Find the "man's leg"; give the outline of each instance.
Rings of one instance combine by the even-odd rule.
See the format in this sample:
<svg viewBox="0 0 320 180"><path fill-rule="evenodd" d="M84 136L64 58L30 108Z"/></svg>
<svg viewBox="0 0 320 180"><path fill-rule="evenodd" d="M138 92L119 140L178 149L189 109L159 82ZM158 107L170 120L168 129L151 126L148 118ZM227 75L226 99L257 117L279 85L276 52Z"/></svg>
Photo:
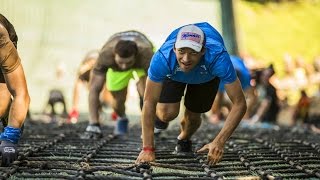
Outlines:
<svg viewBox="0 0 320 180"><path fill-rule="evenodd" d="M191 137L197 130L200 127L201 123L201 113L196 113L192 112L187 109L186 108L184 115L184 116L181 120L181 131L178 137L178 139L182 140L183 139L190 139Z"/></svg>
<svg viewBox="0 0 320 180"><path fill-rule="evenodd" d="M112 107L114 110L120 117L125 115L125 105L127 93L127 88L125 88L119 91L112 91L111 93L113 97Z"/></svg>
<svg viewBox="0 0 320 180"><path fill-rule="evenodd" d="M116 125L114 130L114 134L117 135L124 135L128 133L128 118L126 117L125 110L125 105L127 94L127 87L119 91L111 91L111 93L113 97L114 101L113 99L112 107L114 111L118 116L116 120Z"/></svg>
<svg viewBox="0 0 320 180"><path fill-rule="evenodd" d="M138 76L138 79L136 84L138 93L139 94L140 108L142 111L143 104L143 100L145 88L146 81L147 77L144 75L143 74L140 78L138 75L138 73L136 73L137 75L135 76Z"/></svg>
<svg viewBox="0 0 320 180"><path fill-rule="evenodd" d="M184 83L173 81L168 78L163 82L163 86L158 104L157 105L156 114L157 116L155 120L155 134L159 134L161 131L165 130L168 126L170 121L175 119L179 114L180 109L180 105L181 99L184 94L184 89L185 91L186 84Z"/></svg>
<svg viewBox="0 0 320 180"><path fill-rule="evenodd" d="M158 103L157 106L156 112L155 127L154 132L155 134L159 134L168 127L170 121L174 120L179 114L180 106L180 102L176 102L178 103Z"/></svg>
<svg viewBox="0 0 320 180"><path fill-rule="evenodd" d="M200 84L188 85L185 96L185 100L184 104L186 108L183 119L181 121L181 132L178 137L178 142L176 148L176 152L188 152L192 151L192 144L190 139L200 126L201 124L201 113L205 113L211 109L213 102L217 93L219 83L219 79L216 78L206 83Z"/></svg>
<svg viewBox="0 0 320 180"><path fill-rule="evenodd" d="M116 114L117 114L116 123L114 130L114 135L119 136L126 135L128 132L128 124L129 122L127 117L126 116L126 111L125 104L127 96L127 91L130 79L134 76L132 74L133 70L129 70L127 71L121 72L110 70L107 73L106 77L107 81L106 84L107 88L110 92L113 100L111 106Z"/></svg>
<svg viewBox="0 0 320 180"><path fill-rule="evenodd" d="M180 102L176 102L178 103L159 103L157 104L156 113L159 118L159 120L163 122L168 123L176 118L179 114L180 106Z"/></svg>
<svg viewBox="0 0 320 180"><path fill-rule="evenodd" d="M180 152L192 152L192 144L191 140L190 140L192 136L197 130L200 127L201 123L201 113L196 113L189 111L191 110L186 109L183 117L180 123L181 131L178 137L178 141L176 146L175 151L179 153Z"/></svg>

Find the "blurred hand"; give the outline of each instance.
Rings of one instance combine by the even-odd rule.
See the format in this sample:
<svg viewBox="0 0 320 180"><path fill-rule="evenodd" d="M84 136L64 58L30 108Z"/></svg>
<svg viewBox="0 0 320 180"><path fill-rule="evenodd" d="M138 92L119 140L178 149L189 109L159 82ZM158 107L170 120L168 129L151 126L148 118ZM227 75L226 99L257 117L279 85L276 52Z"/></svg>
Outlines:
<svg viewBox="0 0 320 180"><path fill-rule="evenodd" d="M138 164L142 163L155 161L155 152L153 151L146 151L142 150L139 155L135 163L135 164L139 165Z"/></svg>
<svg viewBox="0 0 320 180"><path fill-rule="evenodd" d="M14 161L18 158L18 153L17 149L16 144L14 144L8 141L2 141L0 145L0 149L2 157L1 167L2 166L8 166Z"/></svg>
<svg viewBox="0 0 320 180"><path fill-rule="evenodd" d="M69 122L76 123L79 117L79 113L78 110L74 109L72 109L72 110L69 114Z"/></svg>
<svg viewBox="0 0 320 180"><path fill-rule="evenodd" d="M208 164L209 166L215 165L221 161L224 151L224 146L223 144L219 144L214 142L212 142L205 145L200 149L196 152L199 153L204 152L208 152L207 158Z"/></svg>

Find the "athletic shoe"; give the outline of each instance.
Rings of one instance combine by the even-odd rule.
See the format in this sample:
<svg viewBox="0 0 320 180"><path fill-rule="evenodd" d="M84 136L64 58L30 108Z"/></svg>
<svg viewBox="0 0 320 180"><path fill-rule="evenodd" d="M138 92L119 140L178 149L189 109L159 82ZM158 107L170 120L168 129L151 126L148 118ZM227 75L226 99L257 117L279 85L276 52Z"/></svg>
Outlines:
<svg viewBox="0 0 320 180"><path fill-rule="evenodd" d="M157 118L155 119L155 123L154 134L156 135L160 135L160 133L168 128L169 123L165 122L162 121Z"/></svg>
<svg viewBox="0 0 320 180"><path fill-rule="evenodd" d="M175 148L175 152L178 153L183 153L192 152L192 141L190 140L179 140L178 139L177 144Z"/></svg>
<svg viewBox="0 0 320 180"><path fill-rule="evenodd" d="M119 136L126 135L128 132L128 124L129 122L127 118L126 117L124 118L118 119L115 126L114 130L114 134L115 136Z"/></svg>
<svg viewBox="0 0 320 180"><path fill-rule="evenodd" d="M94 139L94 140L102 138L102 133L100 127L101 126L95 125L88 125L85 132L81 135L80 136L81 139Z"/></svg>

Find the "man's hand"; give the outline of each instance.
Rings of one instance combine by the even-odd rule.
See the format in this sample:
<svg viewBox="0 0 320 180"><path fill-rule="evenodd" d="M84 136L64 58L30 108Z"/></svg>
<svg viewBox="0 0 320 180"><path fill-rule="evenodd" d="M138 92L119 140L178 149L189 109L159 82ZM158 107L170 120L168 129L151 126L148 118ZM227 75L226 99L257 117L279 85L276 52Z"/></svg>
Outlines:
<svg viewBox="0 0 320 180"><path fill-rule="evenodd" d="M209 165L211 166L216 164L220 162L222 158L224 152L223 148L225 147L221 144L215 143L216 142L212 142L207 144L197 151L197 153L206 152L208 151L207 160Z"/></svg>
<svg viewBox="0 0 320 180"><path fill-rule="evenodd" d="M138 164L142 163L155 161L155 155L154 150L142 150L139 155L135 163L135 164L139 165Z"/></svg>
<svg viewBox="0 0 320 180"><path fill-rule="evenodd" d="M2 157L1 167L2 166L8 166L14 161L18 158L18 153L17 149L16 144L14 144L8 141L2 141L0 145L0 149Z"/></svg>

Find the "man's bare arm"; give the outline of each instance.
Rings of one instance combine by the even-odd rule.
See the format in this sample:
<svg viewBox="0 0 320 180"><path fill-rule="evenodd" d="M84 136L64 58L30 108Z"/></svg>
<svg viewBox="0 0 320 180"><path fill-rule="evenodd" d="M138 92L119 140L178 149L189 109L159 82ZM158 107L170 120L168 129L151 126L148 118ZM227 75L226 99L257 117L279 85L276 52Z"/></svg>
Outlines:
<svg viewBox="0 0 320 180"><path fill-rule="evenodd" d="M99 110L100 106L99 95L103 87L106 78L104 73L95 73L91 72L90 80L89 85L89 108L90 118L89 120L91 124L98 123L99 123Z"/></svg>
<svg viewBox="0 0 320 180"><path fill-rule="evenodd" d="M217 136L214 140L215 141L224 144L228 139L236 128L241 120L246 111L247 105L246 107L246 102L240 83L239 79L238 78L235 82L228 84L225 85L225 88L228 95L233 104L230 112L225 122L223 127Z"/></svg>
<svg viewBox="0 0 320 180"><path fill-rule="evenodd" d="M149 146L154 147L154 120L156 116L156 106L159 99L162 87L162 85L163 84L154 82L147 78L146 84L146 88L144 96L144 103L142 113L142 117L141 121L142 127L143 142L143 146Z"/></svg>
<svg viewBox="0 0 320 180"><path fill-rule="evenodd" d="M27 85L22 65L19 66L19 67L12 72L7 74L4 76L6 80L7 86L10 92L13 97L13 100L10 109L8 125L13 127L16 128L20 128L22 125L24 121L29 107L30 99L27 87Z"/></svg>

